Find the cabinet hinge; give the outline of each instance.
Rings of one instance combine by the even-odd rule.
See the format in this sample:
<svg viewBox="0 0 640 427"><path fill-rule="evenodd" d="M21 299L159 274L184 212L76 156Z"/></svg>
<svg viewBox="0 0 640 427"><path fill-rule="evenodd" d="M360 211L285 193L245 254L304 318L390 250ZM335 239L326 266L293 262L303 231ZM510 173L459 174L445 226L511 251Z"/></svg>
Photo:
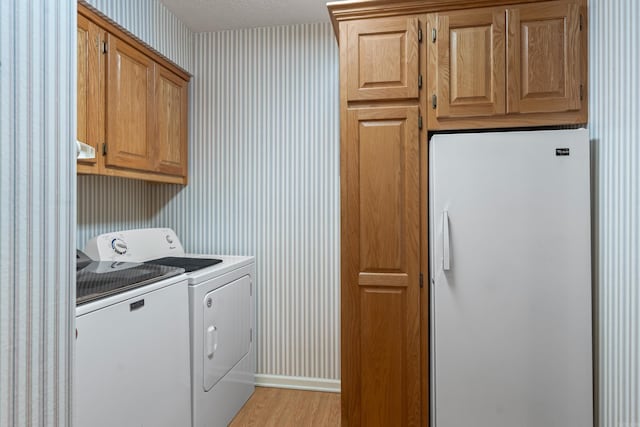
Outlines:
<svg viewBox="0 0 640 427"><path fill-rule="evenodd" d="M580 31L583 31L583 16L584 15L580 14L579 19L579 27Z"/></svg>
<svg viewBox="0 0 640 427"><path fill-rule="evenodd" d="M423 35L422 30L421 28L418 28L418 42L422 42Z"/></svg>
<svg viewBox="0 0 640 427"><path fill-rule="evenodd" d="M437 108L437 96L438 95L434 94L432 96L432 108L435 109Z"/></svg>
<svg viewBox="0 0 640 427"><path fill-rule="evenodd" d="M252 328L250 328L250 342L252 342Z"/></svg>
<svg viewBox="0 0 640 427"><path fill-rule="evenodd" d="M433 28L432 30L431 39L432 37L432 42L435 43L437 39L437 32L436 28Z"/></svg>
<svg viewBox="0 0 640 427"><path fill-rule="evenodd" d="M423 78L421 73L418 77L418 88L421 89L423 84Z"/></svg>
<svg viewBox="0 0 640 427"><path fill-rule="evenodd" d="M102 152L103 156L106 156L107 154L107 145L108 144L104 143L102 145Z"/></svg>
<svg viewBox="0 0 640 427"><path fill-rule="evenodd" d="M579 88L579 90L580 100L582 101L584 97L584 86L581 84Z"/></svg>
<svg viewBox="0 0 640 427"><path fill-rule="evenodd" d="M419 116L418 121L418 128L421 129L422 129L423 125L423 121L422 116Z"/></svg>
<svg viewBox="0 0 640 427"><path fill-rule="evenodd" d="M102 53L105 54L108 52L108 45L106 41L103 41L102 44Z"/></svg>
<svg viewBox="0 0 640 427"><path fill-rule="evenodd" d="M420 288L424 288L423 287L424 280L423 273L420 273L419 280L419 281Z"/></svg>

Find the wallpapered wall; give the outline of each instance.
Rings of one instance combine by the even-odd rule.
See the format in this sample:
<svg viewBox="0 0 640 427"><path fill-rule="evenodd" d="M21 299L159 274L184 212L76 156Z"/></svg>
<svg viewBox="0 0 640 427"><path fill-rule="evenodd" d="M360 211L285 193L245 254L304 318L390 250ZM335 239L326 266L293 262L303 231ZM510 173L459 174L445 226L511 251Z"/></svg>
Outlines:
<svg viewBox="0 0 640 427"><path fill-rule="evenodd" d="M636 0L590 0L590 120L589 125L594 155L594 165L596 272L598 295L599 371L600 427L640 427L640 139L640 86L637 79L640 74L640 29L637 24L640 17L640 6Z"/></svg>
<svg viewBox="0 0 640 427"><path fill-rule="evenodd" d="M193 32L158 0L88 0L86 1L119 24L130 31L146 43L188 71L192 72L193 57L192 42Z"/></svg>
<svg viewBox="0 0 640 427"><path fill-rule="evenodd" d="M75 101L76 59L76 10L74 2L61 2L54 7L48 0L1 0L0 8L0 426L69 426L72 418L72 392L73 332L75 304L75 149L74 145L76 124Z"/></svg>

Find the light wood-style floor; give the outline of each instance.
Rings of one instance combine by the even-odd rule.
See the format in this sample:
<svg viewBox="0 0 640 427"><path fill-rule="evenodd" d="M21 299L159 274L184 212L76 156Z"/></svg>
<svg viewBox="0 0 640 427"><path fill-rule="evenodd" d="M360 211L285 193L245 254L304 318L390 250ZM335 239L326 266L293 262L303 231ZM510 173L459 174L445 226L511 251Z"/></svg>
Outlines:
<svg viewBox="0 0 640 427"><path fill-rule="evenodd" d="M340 425L340 394L336 393L315 392L274 388L256 387L255 392L232 421L230 427L258 426L263 427L289 427L323 426L331 427Z"/></svg>

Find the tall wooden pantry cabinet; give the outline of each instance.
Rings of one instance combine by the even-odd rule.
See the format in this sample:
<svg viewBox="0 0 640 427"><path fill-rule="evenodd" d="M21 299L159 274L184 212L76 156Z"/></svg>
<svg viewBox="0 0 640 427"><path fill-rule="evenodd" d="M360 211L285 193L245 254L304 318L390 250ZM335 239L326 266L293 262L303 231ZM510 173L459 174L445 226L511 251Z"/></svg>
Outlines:
<svg viewBox="0 0 640 427"><path fill-rule="evenodd" d="M342 426L427 426L429 422L429 320L428 248L428 132L585 124L587 120L587 0L538 1L498 0L431 0L413 1L355 0L328 4L340 50L341 180L341 348Z"/></svg>

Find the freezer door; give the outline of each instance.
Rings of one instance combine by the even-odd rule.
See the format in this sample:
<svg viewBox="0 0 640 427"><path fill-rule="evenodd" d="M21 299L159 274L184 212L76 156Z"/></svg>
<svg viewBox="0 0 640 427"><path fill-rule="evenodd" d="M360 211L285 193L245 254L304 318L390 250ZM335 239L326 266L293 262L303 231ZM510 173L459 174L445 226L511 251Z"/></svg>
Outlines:
<svg viewBox="0 0 640 427"><path fill-rule="evenodd" d="M430 149L431 320L432 370L432 427L592 427L592 323L591 310L589 141L586 130L565 130L451 135L437 135L432 139Z"/></svg>

